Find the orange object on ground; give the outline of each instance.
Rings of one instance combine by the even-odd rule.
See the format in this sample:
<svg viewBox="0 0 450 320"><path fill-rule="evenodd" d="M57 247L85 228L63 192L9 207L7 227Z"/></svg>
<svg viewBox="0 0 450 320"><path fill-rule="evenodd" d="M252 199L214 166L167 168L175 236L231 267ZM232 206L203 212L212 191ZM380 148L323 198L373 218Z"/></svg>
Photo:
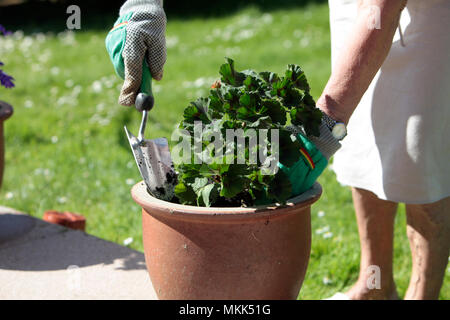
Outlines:
<svg viewBox="0 0 450 320"><path fill-rule="evenodd" d="M44 212L43 220L47 222L60 225L72 229L85 231L86 222L86 218L79 214L68 212L62 212L51 210L49 210Z"/></svg>

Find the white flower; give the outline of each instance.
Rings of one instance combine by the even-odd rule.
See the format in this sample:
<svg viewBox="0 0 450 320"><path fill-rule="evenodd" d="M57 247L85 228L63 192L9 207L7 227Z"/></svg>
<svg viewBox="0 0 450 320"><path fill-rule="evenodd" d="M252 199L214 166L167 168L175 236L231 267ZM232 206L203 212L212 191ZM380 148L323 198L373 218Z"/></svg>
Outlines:
<svg viewBox="0 0 450 320"><path fill-rule="evenodd" d="M154 84L152 87L153 92L157 93L161 92L162 88L162 86L160 85Z"/></svg>
<svg viewBox="0 0 450 320"><path fill-rule="evenodd" d="M295 38L300 38L302 35L302 31L300 30L295 30L293 34Z"/></svg>
<svg viewBox="0 0 450 320"><path fill-rule="evenodd" d="M69 79L65 81L65 85L67 88L71 88L74 84L74 81L71 79Z"/></svg>
<svg viewBox="0 0 450 320"><path fill-rule="evenodd" d="M76 43L75 34L72 30L68 31L60 32L58 35L59 40L60 40L63 45L74 46Z"/></svg>
<svg viewBox="0 0 450 320"><path fill-rule="evenodd" d="M245 26L251 23L252 20L250 16L248 15L244 15L239 18L238 23L241 26Z"/></svg>
<svg viewBox="0 0 450 320"><path fill-rule="evenodd" d="M94 81L92 85L92 91L96 93L100 93L102 90L102 84L101 82L97 80L98 81Z"/></svg>
<svg viewBox="0 0 450 320"><path fill-rule="evenodd" d="M105 109L105 105L104 103L100 103L96 106L96 110L99 112L103 111Z"/></svg>
<svg viewBox="0 0 450 320"><path fill-rule="evenodd" d="M24 36L24 32L21 30L17 30L19 31L14 32L13 36L14 38L19 40L23 38Z"/></svg>
<svg viewBox="0 0 450 320"><path fill-rule="evenodd" d="M131 237L129 237L127 238L123 241L124 246L125 245L126 246L130 245L133 241L133 238Z"/></svg>
<svg viewBox="0 0 450 320"><path fill-rule="evenodd" d="M58 197L57 200L58 203L63 204L67 202L67 198L63 196L64 197Z"/></svg>
<svg viewBox="0 0 450 320"><path fill-rule="evenodd" d="M106 118L103 118L98 120L98 124L102 126L106 126L110 123L110 119Z"/></svg>
<svg viewBox="0 0 450 320"><path fill-rule="evenodd" d="M303 38L300 42L300 46L303 47L307 47L309 45L310 41L308 38Z"/></svg>
<svg viewBox="0 0 450 320"><path fill-rule="evenodd" d="M46 40L46 36L45 34L40 32L41 33L37 33L35 37L36 37L36 40L40 43L45 42Z"/></svg>
<svg viewBox="0 0 450 320"><path fill-rule="evenodd" d="M241 48L239 47L231 47L229 48L225 48L225 54L229 56L234 56L240 53L241 52Z"/></svg>
<svg viewBox="0 0 450 320"><path fill-rule="evenodd" d="M52 136L51 138L51 142L54 143L54 144L58 142L58 137L56 136Z"/></svg>
<svg viewBox="0 0 450 320"><path fill-rule="evenodd" d="M211 51L211 49L207 47L201 47L199 48L194 50L193 53L196 56L200 56L209 54Z"/></svg>
<svg viewBox="0 0 450 320"><path fill-rule="evenodd" d="M166 46L167 48L171 48L175 47L178 43L179 41L178 37L174 36L170 37L169 35L167 38L166 36Z"/></svg>
<svg viewBox="0 0 450 320"><path fill-rule="evenodd" d="M273 18L271 14L267 13L266 13L264 14L263 15L261 19L262 19L262 20L265 24L269 24L273 22Z"/></svg>
<svg viewBox="0 0 450 320"><path fill-rule="evenodd" d="M6 200L7 198L8 200L13 198L14 196L15 195L11 192L7 192L5 196Z"/></svg>
<svg viewBox="0 0 450 320"><path fill-rule="evenodd" d="M316 230L316 234L322 234L327 232L331 229L330 228L329 226L325 226Z"/></svg>
<svg viewBox="0 0 450 320"><path fill-rule="evenodd" d="M34 41L33 40L30 36L26 36L22 41L20 45L20 50L23 52L29 52L32 46Z"/></svg>
<svg viewBox="0 0 450 320"><path fill-rule="evenodd" d="M332 280L327 277L323 277L322 281L324 285L328 285L332 284Z"/></svg>
<svg viewBox="0 0 450 320"><path fill-rule="evenodd" d="M50 90L51 95L54 96L59 92L59 88L57 87L52 87Z"/></svg>
<svg viewBox="0 0 450 320"><path fill-rule="evenodd" d="M211 85L215 80L215 78L211 77L201 77L192 82L188 81L184 81L181 85L185 88L199 88L203 87L207 85Z"/></svg>
<svg viewBox="0 0 450 320"><path fill-rule="evenodd" d="M318 217L322 218L323 217L325 216L325 212L323 211L319 211L318 213Z"/></svg>
<svg viewBox="0 0 450 320"><path fill-rule="evenodd" d="M135 182L133 179L129 178L130 179L126 179L126 184L129 185L133 185Z"/></svg>
<svg viewBox="0 0 450 320"><path fill-rule="evenodd" d="M31 69L34 72L41 72L43 69L42 65L41 65L37 63L36 64L32 64Z"/></svg>
<svg viewBox="0 0 450 320"><path fill-rule="evenodd" d="M24 107L27 108L32 108L33 106L33 102L30 100L26 100L24 104Z"/></svg>
<svg viewBox="0 0 450 320"><path fill-rule="evenodd" d="M327 232L323 234L323 238L326 239L330 238L334 235L333 234L332 232Z"/></svg>
<svg viewBox="0 0 450 320"><path fill-rule="evenodd" d="M76 85L73 89L72 93L71 94L73 98L76 98L82 91L82 86L80 85Z"/></svg>
<svg viewBox="0 0 450 320"><path fill-rule="evenodd" d="M283 47L287 49L291 48L292 46L292 41L289 40L285 40L283 43Z"/></svg>
<svg viewBox="0 0 450 320"><path fill-rule="evenodd" d="M199 78L195 80L194 85L194 86L198 88L203 86L204 84L205 86L205 78Z"/></svg>
<svg viewBox="0 0 450 320"><path fill-rule="evenodd" d="M245 29L241 31L234 37L234 39L237 43L238 42L249 39L255 36L255 31L251 29Z"/></svg>
<svg viewBox="0 0 450 320"><path fill-rule="evenodd" d="M227 30L225 30L222 35L222 39L223 41L227 41L230 40L230 39L232 35L231 31Z"/></svg>
<svg viewBox="0 0 450 320"><path fill-rule="evenodd" d="M39 56L38 60L42 63L47 63L51 56L52 55L50 50L46 49L48 50L46 50L42 53Z"/></svg>
<svg viewBox="0 0 450 320"><path fill-rule="evenodd" d="M60 68L56 67L52 67L50 70L50 71L52 75L58 75L60 72Z"/></svg>

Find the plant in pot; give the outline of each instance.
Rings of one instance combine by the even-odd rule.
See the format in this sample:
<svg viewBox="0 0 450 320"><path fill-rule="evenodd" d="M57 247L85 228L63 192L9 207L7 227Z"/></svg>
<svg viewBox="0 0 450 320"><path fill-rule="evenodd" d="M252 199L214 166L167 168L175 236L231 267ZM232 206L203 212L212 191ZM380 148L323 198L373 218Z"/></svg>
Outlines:
<svg viewBox="0 0 450 320"><path fill-rule="evenodd" d="M5 102L0 100L0 187L3 179L4 165L4 123L13 113L13 108L9 104ZM13 88L14 84L13 82L14 78L3 71L3 62L0 61L0 87L2 86L6 88ZM9 35L11 32L7 31L1 24L0 26L0 37Z"/></svg>
<svg viewBox="0 0 450 320"><path fill-rule="evenodd" d="M176 135L179 142L172 151L178 174L178 181L172 201L163 201L150 195L142 181L132 188L132 197L142 208L144 250L148 269L155 291L160 299L296 299L305 276L311 246L310 207L321 196L321 187L315 181L327 164L327 160L305 136L310 135L318 136L322 114L315 106L305 74L299 66L289 65L283 77L271 72L237 71L232 60L228 59L220 68L221 80L214 83L208 96L191 103L185 110Z"/></svg>

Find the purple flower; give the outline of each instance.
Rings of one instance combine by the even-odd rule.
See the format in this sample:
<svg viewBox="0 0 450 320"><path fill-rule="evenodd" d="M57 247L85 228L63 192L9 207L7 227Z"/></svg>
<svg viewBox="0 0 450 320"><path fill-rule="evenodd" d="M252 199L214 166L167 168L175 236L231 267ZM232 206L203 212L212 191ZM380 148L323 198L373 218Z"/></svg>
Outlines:
<svg viewBox="0 0 450 320"><path fill-rule="evenodd" d="M0 24L0 34L3 34L5 36L12 34L12 32L7 30L6 29L3 25Z"/></svg>
<svg viewBox="0 0 450 320"><path fill-rule="evenodd" d="M15 86L13 82L14 78L11 76L7 74L1 69L0 70L0 85L5 87L6 88L12 88ZM10 35L12 32L6 30L6 29L4 26L0 24L0 35L4 34L3 35L5 36ZM4 65L0 60L0 67Z"/></svg>
<svg viewBox="0 0 450 320"><path fill-rule="evenodd" d="M14 78L5 73L0 69L0 84L6 88L12 88L15 86L13 82Z"/></svg>

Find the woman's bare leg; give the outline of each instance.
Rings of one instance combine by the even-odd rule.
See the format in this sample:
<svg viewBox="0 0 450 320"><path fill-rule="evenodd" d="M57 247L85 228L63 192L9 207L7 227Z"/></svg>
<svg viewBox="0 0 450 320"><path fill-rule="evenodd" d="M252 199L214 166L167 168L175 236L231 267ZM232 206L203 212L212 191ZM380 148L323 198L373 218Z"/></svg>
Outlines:
<svg viewBox="0 0 450 320"><path fill-rule="evenodd" d="M360 272L358 280L354 286L346 293L350 299L358 300L363 299L398 299L395 285L393 277L393 236L395 215L397 210L398 204L394 202L379 199L376 195L369 191L352 187L352 194L357 220L360 239L361 253ZM374 271L377 267L380 272L378 280L374 276ZM380 280L378 284L373 282Z"/></svg>
<svg viewBox="0 0 450 320"><path fill-rule="evenodd" d="M422 205L406 205L407 219L407 234L409 239L412 254L413 266L410 283L406 294L405 299L438 299L440 291L443 281L450 251L450 197L434 203Z"/></svg>

